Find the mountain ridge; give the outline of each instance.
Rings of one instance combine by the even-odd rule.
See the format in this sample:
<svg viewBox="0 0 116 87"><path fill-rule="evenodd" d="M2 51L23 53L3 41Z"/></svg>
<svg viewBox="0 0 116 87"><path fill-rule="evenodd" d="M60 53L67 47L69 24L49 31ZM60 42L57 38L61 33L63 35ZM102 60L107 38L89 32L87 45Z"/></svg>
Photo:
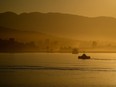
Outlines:
<svg viewBox="0 0 116 87"><path fill-rule="evenodd" d="M116 35L115 36L116 30L116 18L110 17L101 16L99 17L88 17L77 15L66 14L58 13L42 13L38 12L24 13L18 14L11 12L8 12L4 13L0 13L0 26L16 29L23 30L33 31L45 33L52 35L54 35L62 37L70 38L74 39L94 40L110 40L110 39L114 40Z"/></svg>

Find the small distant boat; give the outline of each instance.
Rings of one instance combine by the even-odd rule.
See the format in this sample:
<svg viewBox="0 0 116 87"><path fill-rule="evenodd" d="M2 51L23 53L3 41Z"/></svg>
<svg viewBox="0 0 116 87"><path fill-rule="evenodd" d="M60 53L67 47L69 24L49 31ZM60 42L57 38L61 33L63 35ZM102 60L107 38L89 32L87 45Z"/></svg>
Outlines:
<svg viewBox="0 0 116 87"><path fill-rule="evenodd" d="M85 54L81 55L83 56L78 56L78 59L90 59L90 56L88 56Z"/></svg>
<svg viewBox="0 0 116 87"><path fill-rule="evenodd" d="M78 54L79 52L77 51L79 50L75 48L72 50L72 54Z"/></svg>

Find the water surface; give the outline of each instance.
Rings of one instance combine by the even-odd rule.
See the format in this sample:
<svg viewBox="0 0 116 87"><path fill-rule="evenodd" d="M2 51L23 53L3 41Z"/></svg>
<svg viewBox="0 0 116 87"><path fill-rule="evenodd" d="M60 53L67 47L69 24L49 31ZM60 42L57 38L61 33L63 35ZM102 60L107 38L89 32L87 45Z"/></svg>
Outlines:
<svg viewBox="0 0 116 87"><path fill-rule="evenodd" d="M116 87L116 54L114 53L89 53L86 55L90 55L92 58L89 60L79 60L77 56L82 54L74 55L76 54L62 53L52 53L54 54L48 53L17 53L15 54L0 54L0 78L1 76L0 82L0 86L9 87L94 87L92 86L99 87Z"/></svg>

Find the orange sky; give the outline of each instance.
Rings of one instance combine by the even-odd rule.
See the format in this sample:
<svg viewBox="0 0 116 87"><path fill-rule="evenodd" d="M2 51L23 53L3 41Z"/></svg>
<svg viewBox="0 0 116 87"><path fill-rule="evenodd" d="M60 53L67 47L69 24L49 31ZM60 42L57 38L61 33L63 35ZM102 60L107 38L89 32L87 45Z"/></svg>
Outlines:
<svg viewBox="0 0 116 87"><path fill-rule="evenodd" d="M64 13L77 14L87 16L109 16L116 17L116 0L0 0L0 12L11 11L13 11L18 13L27 12L36 12L34 11L41 12L60 12Z"/></svg>

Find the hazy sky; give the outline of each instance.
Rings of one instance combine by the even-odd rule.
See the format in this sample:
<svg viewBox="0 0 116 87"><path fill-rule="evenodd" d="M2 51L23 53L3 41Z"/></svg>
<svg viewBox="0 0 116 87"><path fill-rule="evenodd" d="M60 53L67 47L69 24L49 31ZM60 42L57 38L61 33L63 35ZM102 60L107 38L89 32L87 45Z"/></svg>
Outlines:
<svg viewBox="0 0 116 87"><path fill-rule="evenodd" d="M29 12L36 12L34 11L41 12L59 12L66 13L77 14L87 16L109 16L116 17L116 0L0 0L0 12L11 11L18 12L16 13Z"/></svg>

